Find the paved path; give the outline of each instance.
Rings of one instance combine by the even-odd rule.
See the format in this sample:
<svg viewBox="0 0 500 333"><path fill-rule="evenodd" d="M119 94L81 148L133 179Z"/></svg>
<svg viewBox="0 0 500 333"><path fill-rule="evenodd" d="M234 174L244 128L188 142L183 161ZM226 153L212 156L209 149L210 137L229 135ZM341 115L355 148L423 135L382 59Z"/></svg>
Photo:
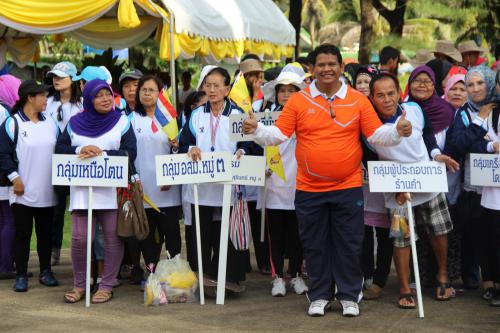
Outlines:
<svg viewBox="0 0 500 333"><path fill-rule="evenodd" d="M238 298L228 298L225 306L217 306L214 299L208 299L205 307L198 304L174 304L157 307L146 307L142 305L143 297L137 286L123 285L115 290L115 298L107 304L93 305L90 309L86 309L83 302L76 304L64 304L63 299L64 291L71 289L72 276L68 249L64 250L62 264L54 269L57 277L63 285L50 289L40 285L35 277L30 279L30 290L26 293L14 293L11 288L13 280L0 281L0 332L144 332L354 332L500 332L500 308L490 308L480 297L481 291L466 292L450 302L438 302L433 300L431 290L426 291L424 299L426 319L417 319L417 310L401 310L396 307L397 291L396 279L393 272L381 299L377 301L362 302L361 307L361 316L357 318L342 318L338 304L324 318L310 318L305 313L307 305L305 297L290 294L283 298L271 298L270 293L270 277L255 273L249 274L246 281L247 292ZM31 271L36 272L36 255L32 253Z"/></svg>

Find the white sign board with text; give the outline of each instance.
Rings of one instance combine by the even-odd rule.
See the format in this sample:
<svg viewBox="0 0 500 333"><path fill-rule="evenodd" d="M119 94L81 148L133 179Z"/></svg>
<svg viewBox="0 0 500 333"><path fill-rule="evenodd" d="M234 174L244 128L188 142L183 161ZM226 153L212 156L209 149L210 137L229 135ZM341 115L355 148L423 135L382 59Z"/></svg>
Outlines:
<svg viewBox="0 0 500 333"><path fill-rule="evenodd" d="M158 155L155 157L156 167L156 177L158 186L167 185L188 184L231 181L231 175L232 155L228 152L212 152L214 153L203 152L201 161L194 162L187 154Z"/></svg>
<svg viewBox="0 0 500 333"><path fill-rule="evenodd" d="M239 142L248 141L253 141L255 135L251 134L247 135L242 132L243 121L249 116L245 113L240 114L234 114L229 116L229 122L230 140ZM274 125L274 123L278 118L282 111L272 112L266 111L262 112L254 113L256 120L266 125Z"/></svg>
<svg viewBox="0 0 500 333"><path fill-rule="evenodd" d="M261 186L265 186L265 174L266 158L263 156L241 156L239 160L233 154L232 167L232 185L242 185Z"/></svg>
<svg viewBox="0 0 500 333"><path fill-rule="evenodd" d="M109 187L128 187L128 157L124 156L101 156L84 159L80 159L77 155L52 154L52 185L80 186Z"/></svg>
<svg viewBox="0 0 500 333"><path fill-rule="evenodd" d="M494 187L500 187L500 155L496 154L470 154L471 183L473 185L479 186Z"/></svg>
<svg viewBox="0 0 500 333"><path fill-rule="evenodd" d="M402 163L390 161L368 161L368 168L370 192L399 192L422 193L448 192L448 188L445 164L431 161L427 162L411 163Z"/></svg>

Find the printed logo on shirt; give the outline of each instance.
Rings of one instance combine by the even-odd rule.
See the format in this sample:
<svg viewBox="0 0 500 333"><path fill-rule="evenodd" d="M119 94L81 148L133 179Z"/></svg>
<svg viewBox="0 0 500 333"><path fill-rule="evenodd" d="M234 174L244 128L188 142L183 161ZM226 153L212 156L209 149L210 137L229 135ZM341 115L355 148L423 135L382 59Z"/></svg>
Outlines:
<svg viewBox="0 0 500 333"><path fill-rule="evenodd" d="M199 128L200 132L200 133L204 133L204 126L203 126Z"/></svg>
<svg viewBox="0 0 500 333"><path fill-rule="evenodd" d="M311 114L315 114L315 109L313 108L309 108L307 111L307 113Z"/></svg>
<svg viewBox="0 0 500 333"><path fill-rule="evenodd" d="M27 131L21 131L22 138L23 137L27 137L28 136Z"/></svg>
<svg viewBox="0 0 500 333"><path fill-rule="evenodd" d="M143 132L142 131L142 128L138 128L135 130L139 133Z"/></svg>

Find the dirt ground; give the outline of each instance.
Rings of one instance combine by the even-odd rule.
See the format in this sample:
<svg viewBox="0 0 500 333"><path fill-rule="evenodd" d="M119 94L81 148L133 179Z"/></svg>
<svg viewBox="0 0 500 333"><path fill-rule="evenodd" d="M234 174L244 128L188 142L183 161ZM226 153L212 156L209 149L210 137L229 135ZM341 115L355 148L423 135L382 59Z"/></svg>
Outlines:
<svg viewBox="0 0 500 333"><path fill-rule="evenodd" d="M361 304L361 316L357 318L343 318L338 303L325 317L313 318L306 316L307 302L305 296L299 296L290 292L286 297L274 298L270 296L271 278L254 272L247 275L247 292L236 298L227 298L224 306L215 305L215 299L207 299L207 305L191 304L173 304L156 307L143 306L143 296L138 287L125 283L115 290L115 297L111 302L86 308L83 302L68 305L63 302L63 294L73 286L69 250L63 250L62 265L54 267L54 272L61 283L60 287L50 288L40 285L36 278L31 278L28 293L16 293L12 291L13 280L0 280L0 332L176 332L401 332L500 332L500 309L489 307L480 297L481 291L466 291L447 303L434 301L432 290L426 290L424 295L425 319L419 319L417 310L401 310L396 307L397 289L396 278L393 271L381 299L377 301L366 301ZM30 270L37 276L37 262L36 253L31 253Z"/></svg>

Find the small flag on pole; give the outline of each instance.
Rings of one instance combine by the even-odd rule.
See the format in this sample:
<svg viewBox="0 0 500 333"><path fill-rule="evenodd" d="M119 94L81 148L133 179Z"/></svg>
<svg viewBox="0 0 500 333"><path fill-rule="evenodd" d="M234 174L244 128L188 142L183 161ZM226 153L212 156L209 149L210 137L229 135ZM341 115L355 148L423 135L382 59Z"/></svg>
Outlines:
<svg viewBox="0 0 500 333"><path fill-rule="evenodd" d="M252 109L252 102L248 90L244 77L241 72L240 72L236 78L234 83L229 94L229 98L235 102L246 114Z"/></svg>
<svg viewBox="0 0 500 333"><path fill-rule="evenodd" d="M284 183L286 183L286 179L282 160L279 148L279 146L266 146L265 148L265 152L267 164L270 170L277 175L282 179Z"/></svg>
<svg viewBox="0 0 500 333"><path fill-rule="evenodd" d="M162 89L159 95L155 112L155 117L162 129L172 141L174 139L177 137L179 131L178 130L177 119L176 121L177 114L176 110L172 105L168 97L167 92Z"/></svg>

